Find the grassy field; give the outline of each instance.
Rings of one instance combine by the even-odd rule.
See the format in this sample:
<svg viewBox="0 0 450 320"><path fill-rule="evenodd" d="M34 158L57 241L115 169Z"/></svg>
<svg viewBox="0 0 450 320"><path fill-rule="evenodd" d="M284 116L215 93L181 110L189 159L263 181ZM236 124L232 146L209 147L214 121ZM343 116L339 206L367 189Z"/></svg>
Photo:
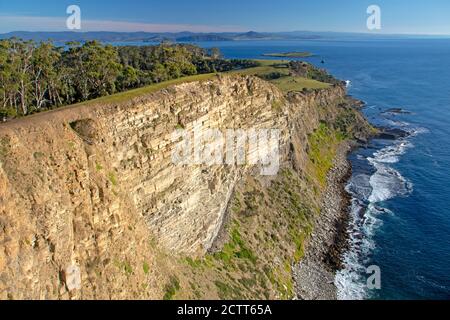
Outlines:
<svg viewBox="0 0 450 320"><path fill-rule="evenodd" d="M103 103L120 102L129 100L141 95L143 95L159 91L170 86L179 84L206 80L211 79L217 75L216 73L210 73L208 74L202 74L185 77L180 78L146 86L141 88L131 90L119 93L84 102L77 104L78 105L87 105L92 104Z"/></svg>
<svg viewBox="0 0 450 320"><path fill-rule="evenodd" d="M250 75L261 76L259 77L272 73L277 72L282 73L286 75L289 75L288 65L289 61L287 60L256 60L259 64L259 66L251 68L239 70L230 71L229 73L234 74Z"/></svg>
<svg viewBox="0 0 450 320"><path fill-rule="evenodd" d="M269 81L274 84L281 89L285 93L293 91L300 91L304 89L324 89L329 87L330 85L326 83L321 82L314 80L298 77L287 76L279 79Z"/></svg>
<svg viewBox="0 0 450 320"><path fill-rule="evenodd" d="M257 60L260 65L256 67L240 70L234 70L227 73L230 74L253 75L264 78L272 74L277 74L281 77L268 81L279 87L283 92L296 91L300 91L304 89L321 89L326 88L330 85L321 82L300 77L293 77L289 75L289 70L288 66L289 60ZM163 82L132 90L79 103L78 105L87 105L101 103L115 103L129 100L141 95L152 93L176 84L186 83L211 79L217 75L216 73L209 73L185 77Z"/></svg>
<svg viewBox="0 0 450 320"><path fill-rule="evenodd" d="M264 78L272 74L277 74L278 78L267 80L277 86L284 92L297 91L301 91L304 89L324 89L329 87L329 84L297 76L290 76L288 65L289 61L287 60L257 60L260 64L260 66L252 68L241 70L232 71L231 73L246 75L253 75Z"/></svg>

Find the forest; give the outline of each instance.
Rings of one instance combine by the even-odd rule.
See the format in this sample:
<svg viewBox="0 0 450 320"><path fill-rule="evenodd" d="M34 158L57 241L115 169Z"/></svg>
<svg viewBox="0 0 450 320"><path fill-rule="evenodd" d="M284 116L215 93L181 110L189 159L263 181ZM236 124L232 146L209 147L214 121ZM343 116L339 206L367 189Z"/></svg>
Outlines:
<svg viewBox="0 0 450 320"><path fill-rule="evenodd" d="M164 43L152 46L129 46L117 47L95 41L89 41L84 43L70 42L60 48L49 41L43 42L26 41L16 38L0 40L0 121L23 116L112 94L190 75L228 71L255 66L255 62L247 60L224 60L218 48L205 49L192 45Z"/></svg>

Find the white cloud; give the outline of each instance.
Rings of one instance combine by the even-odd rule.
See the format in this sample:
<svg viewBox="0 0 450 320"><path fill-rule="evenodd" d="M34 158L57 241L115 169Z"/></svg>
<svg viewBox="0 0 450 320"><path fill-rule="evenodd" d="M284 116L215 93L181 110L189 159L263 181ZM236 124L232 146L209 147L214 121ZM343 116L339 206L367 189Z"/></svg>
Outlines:
<svg viewBox="0 0 450 320"><path fill-rule="evenodd" d="M124 32L136 32L140 31L149 32L177 32L181 31L202 32L234 32L245 31L244 28L238 26L222 25L215 26L207 25L183 24L161 24L107 20L87 20L82 19L82 27L81 31L101 31ZM0 16L0 32L23 31L68 31L66 27L66 21L67 17L47 17L25 16Z"/></svg>

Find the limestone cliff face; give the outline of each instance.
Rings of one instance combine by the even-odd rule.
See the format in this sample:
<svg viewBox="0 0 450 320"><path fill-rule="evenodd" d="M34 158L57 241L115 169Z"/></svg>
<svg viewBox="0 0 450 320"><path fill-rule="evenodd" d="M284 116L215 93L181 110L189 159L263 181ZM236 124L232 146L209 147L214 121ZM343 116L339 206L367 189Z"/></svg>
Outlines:
<svg viewBox="0 0 450 320"><path fill-rule="evenodd" d="M167 266L157 260L158 252L202 256L212 244L220 228L236 183L244 176L255 172L252 166L231 166L173 165L172 155L176 142L171 137L178 127L192 132L195 128L242 129L275 128L281 130L281 161L290 163L300 171L307 163L307 137L324 119L333 118L339 103L345 96L345 90L338 86L325 90L286 97L272 85L253 77L221 76L208 81L182 84L122 103L76 106L36 115L0 126L0 298L160 298Z"/></svg>

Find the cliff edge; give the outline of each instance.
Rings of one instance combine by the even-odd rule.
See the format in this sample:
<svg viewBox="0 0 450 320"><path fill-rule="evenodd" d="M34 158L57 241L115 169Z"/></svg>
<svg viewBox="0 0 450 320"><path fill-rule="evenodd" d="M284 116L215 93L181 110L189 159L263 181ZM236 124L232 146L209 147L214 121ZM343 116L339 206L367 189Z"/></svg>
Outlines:
<svg viewBox="0 0 450 320"><path fill-rule="evenodd" d="M293 298L292 266L302 258L305 242L314 226L314 216L320 214L320 202L327 184L326 177L339 144L348 139L364 139L371 130L364 118L351 105L344 88L338 85L326 89L285 95L274 86L256 77L220 75L210 80L181 84L124 102L96 103L65 108L0 125L0 299L64 299L281 298ZM254 165L175 165L172 156L177 144L173 137L174 131L198 132L209 128L252 130L273 128L279 130L280 170L276 176L260 176ZM255 152L250 145L247 150L250 155Z"/></svg>

